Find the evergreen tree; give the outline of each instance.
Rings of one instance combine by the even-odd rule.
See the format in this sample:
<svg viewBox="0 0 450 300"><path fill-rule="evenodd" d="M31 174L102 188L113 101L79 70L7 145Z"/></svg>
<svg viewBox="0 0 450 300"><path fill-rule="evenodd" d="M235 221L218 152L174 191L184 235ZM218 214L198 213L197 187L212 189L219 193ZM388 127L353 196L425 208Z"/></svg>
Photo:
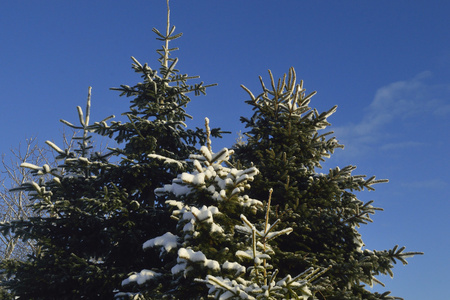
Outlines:
<svg viewBox="0 0 450 300"><path fill-rule="evenodd" d="M333 266L322 279L322 283L316 287L319 299L392 299L388 292L381 294L373 293L364 288L364 284L380 283L375 276L381 274L388 274L393 276L392 269L397 260L406 265L406 258L419 252L404 252L405 248L396 246L391 250L373 251L366 249L357 228L361 225L372 221L369 216L382 209L372 206L372 201L365 203L357 198L353 191L374 190L373 185L388 180L376 180L374 176L367 178L361 175L353 175L354 166L330 169L327 174L317 173L316 169L321 167L320 163L338 148L343 148L334 137L329 136L333 133L320 131L330 125L326 119L336 111L336 106L325 112L319 114L317 110L309 107L310 100L315 93L306 94L302 83L296 84L296 73L291 67L288 77L285 76L276 83L269 70L271 85L268 89L261 78L262 93L256 96L244 86L251 99L245 102L252 106L254 113L250 119L240 118L249 130L246 134L248 143L235 144L236 158L244 165L255 165L260 171L260 175L256 177L248 196L261 199L269 187L273 189L274 214L282 220L282 226L292 227L293 231L289 236L282 236L274 242L273 249L278 254L274 256L274 264L279 265L281 275L297 273L310 267Z"/></svg>
<svg viewBox="0 0 450 300"><path fill-rule="evenodd" d="M178 48L169 48L169 42L182 36L182 33L174 34L175 26L170 27L170 11L168 6L167 17L167 25L165 35L153 27L153 32L157 35L157 39L164 42L163 48L156 50L159 55L160 68L159 72L150 68L148 64L143 65L133 57L132 69L140 75L143 81L133 86L124 85L113 89L121 92L120 96L135 97L131 102L130 111L123 113L127 118L128 122L114 122L110 125L103 123L97 123L96 132L102 135L113 137L118 144L125 144L123 149L113 149L122 157L118 171L121 179L120 185L130 191L140 204L158 206L155 202L154 189L171 180L179 171L183 171L186 166L175 161L184 161L191 153L196 151L195 144L205 144L206 136L202 128L186 129L185 120L193 118L185 112L186 105L191 101L187 94L193 91L195 95L205 94L206 87L214 86L215 84L205 85L201 82L190 86L187 81L200 77L183 74L175 68L179 59L170 57L172 51L178 50ZM220 128L216 128L210 133L215 137L221 137Z"/></svg>
<svg viewBox="0 0 450 300"><path fill-rule="evenodd" d="M133 59L133 68L144 80L132 87L125 85L115 89L132 98L129 112L124 113L128 121L123 123L118 121L107 122L111 117L90 125L90 92L85 112L78 106L80 126L66 121L61 122L83 133L75 150L61 149L53 143L47 142L58 154L57 159L64 161L56 168L51 168L47 165L39 166L25 162L22 166L31 169L38 178L35 182L26 183L17 189L28 191L35 202L32 210L39 212L39 216L28 220L16 220L1 225L1 230L6 234L13 234L25 240L30 239L35 241L39 249L24 262L9 260L2 263L7 279L2 284L23 299L69 298L110 299L128 272L149 264L158 265L162 263L155 255L145 256L142 249L143 242L162 233L175 226L166 207L155 201L154 189L187 169L188 165L178 162L187 158L195 148L195 143L206 141L206 133L201 129L185 129L185 119L191 117L183 110L189 102L188 93L204 94L206 86L201 83L189 85L187 80L195 78L182 75L175 68L178 59L170 59L170 53L177 48L169 48L168 43L182 34L174 34L174 27L167 23L166 35L152 29L165 44L158 52L161 56L159 73ZM121 147L110 149L105 155L92 149L92 132L114 138ZM212 134L217 137L221 134L220 129L213 129ZM54 178L48 180L43 179L47 174ZM114 156L113 163L107 160Z"/></svg>
<svg viewBox="0 0 450 300"><path fill-rule="evenodd" d="M80 126L63 120L66 125L83 132L75 149L62 149L52 142L47 142L63 162L57 167L25 163L21 166L32 170L38 180L21 185L17 190L28 191L34 202L33 209L38 215L27 220L15 220L0 225L3 233L34 241L37 250L25 261L7 260L1 263L2 275L7 278L1 285L23 299L128 298L163 299L292 299L393 299L388 292L381 295L366 290L363 284L379 283L375 275L392 273L393 263L400 261L406 265L406 258L419 252L404 252L404 247L378 251L365 249L357 227L371 221L370 215L380 209L357 199L354 191L373 190L372 185L386 181L353 174L354 166L331 169L326 175L316 172L323 160L341 146L330 132L321 133L329 124L326 120L337 108L319 114L308 106L314 93L306 95L302 83L297 85L294 69L276 84L271 74L271 90L261 81L263 92L256 97L247 89L255 112L251 119L242 119L249 129L247 143L238 143L233 150L224 149L214 154L209 135L220 136L221 130L186 129L188 93L202 94L208 85L187 83L192 77L181 74L176 68L177 60L169 56L177 48L169 48L169 42L181 36L174 33L175 27L169 27L169 11L166 32L152 29L164 45L158 50L160 66L159 72L133 58L133 68L143 80L134 86L123 85L114 89L132 98L125 122L103 120L90 125L90 92L85 112L78 106ZM102 153L93 150L91 132L112 138L121 146ZM235 163L230 163L230 156L236 152ZM128 272L148 267L136 274ZM196 144L205 145L196 151Z"/></svg>
<svg viewBox="0 0 450 300"><path fill-rule="evenodd" d="M277 272L269 262L273 252L269 242L282 235L291 233L292 228L285 228L280 231L273 230L279 221L269 225L270 200L265 206L266 216L261 220L257 217L261 215L262 202L244 194L259 171L254 167L241 170L232 166L229 161L233 151L225 148L214 154L208 139L208 145L201 148L201 154L190 155L190 161L194 167L194 171L181 173L169 184L157 189L156 193L166 198L166 204L172 208L172 218L178 222L176 228L148 241L142 245L144 249L160 248L160 259L165 263L161 267L149 265L150 269L145 269L123 281L124 286L134 286L135 293L118 293L115 297L123 299L203 299L211 297L218 299L286 299L290 298L305 299L313 295L309 288L313 280L328 269L323 270L311 268L295 277L289 275L282 278L277 277ZM258 221L253 225L245 215L251 216Z"/></svg>
<svg viewBox="0 0 450 300"><path fill-rule="evenodd" d="M90 109L90 89L85 113L78 107L80 125L76 126L66 121L64 122L73 128L82 130L82 136L74 138L79 141L73 150L59 148L55 143L46 142L59 155L55 158L64 162L54 169L47 164L40 166L25 162L21 166L32 170L38 180L25 183L13 190L27 191L34 203L32 207L37 214L27 220L15 220L2 225L2 231L14 234L25 240L35 240L36 249L26 261L7 260L3 262L8 278L3 284L21 298L28 299L69 298L75 299L88 296L93 299L106 297L112 294L112 283L117 282L120 275L120 266L116 259L122 255L117 244L129 230L128 212L133 209L133 202L126 194L106 180L103 174L116 167L106 160L113 153L101 154L93 150L90 132L93 128L89 125ZM122 260L130 260L126 256Z"/></svg>

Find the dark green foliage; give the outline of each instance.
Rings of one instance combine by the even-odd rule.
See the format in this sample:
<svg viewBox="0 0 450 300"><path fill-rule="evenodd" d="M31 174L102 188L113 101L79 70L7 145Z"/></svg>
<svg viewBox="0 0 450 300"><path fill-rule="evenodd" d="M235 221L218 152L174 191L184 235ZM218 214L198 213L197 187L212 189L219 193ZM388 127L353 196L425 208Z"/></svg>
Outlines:
<svg viewBox="0 0 450 300"><path fill-rule="evenodd" d="M144 209L124 190L118 188L111 177L105 175L118 167L106 160L112 153L103 155L92 150L89 121L90 98L89 98L85 117L79 107L80 124L79 129L83 129L83 136L74 139L79 140L75 149L61 149L51 142L47 142L58 154L57 158L64 161L58 168L50 168L47 164L42 167L26 163L21 166L30 168L39 181L26 183L16 189L28 191L34 203L33 210L39 212L39 216L3 224L1 229L5 232L11 232L25 240L30 239L36 241L37 250L24 262L10 260L3 263L8 278L3 284L23 299L35 299L64 298L75 299L85 297L96 299L111 298L114 290L126 273L130 265L139 265L144 261L136 258L133 253L141 250L140 244L146 237L146 233L138 228L158 228L157 219L151 220L148 211ZM50 174L52 178L49 182L42 179ZM75 128L72 124L64 122Z"/></svg>
<svg viewBox="0 0 450 300"><path fill-rule="evenodd" d="M165 264L161 266L153 265L143 265L159 275L138 284L138 277L145 277L138 274L132 275L125 286L133 289L137 297L145 299L206 299L208 295L207 285L195 279L204 279L209 274L219 274L220 270L219 265L233 258L236 251L243 248L243 236L239 239L234 237L235 225L241 224L240 215L245 212L254 213L262 203L242 195L245 189L249 188L248 182L259 172L254 168L249 168L245 170L239 170L226 166L232 151L224 149L215 154L204 145L199 155L191 155L190 158L193 162L194 168L190 173L182 173L172 180L172 184L159 188L155 192L167 199L167 205L171 207L172 219L177 220L177 226L164 235L176 236L177 244L169 250L156 242L162 237L148 241L153 246L144 246L147 250L160 249L159 256ZM191 251L202 254L209 260L214 261L214 267L208 266L202 261L184 259L180 251ZM118 298L128 299L126 294L119 294Z"/></svg>
<svg viewBox="0 0 450 300"><path fill-rule="evenodd" d="M186 130L184 122L188 116L184 109L191 99L186 95L190 92L197 94L204 93L207 86L200 84L188 85L187 80L194 78L179 74L175 67L177 60L169 58L168 41L181 35L173 35L174 26L165 36L154 30L165 43L162 49L160 75L146 64L142 65L134 58L133 69L141 75L143 82L131 87L125 85L115 89L132 98L129 112L123 113L129 120L125 123L113 121L108 125L110 117L90 125L90 92L85 113L78 107L80 126L62 120L67 125L82 132L75 149L61 149L53 143L48 143L58 154L57 158L63 161L58 168L26 164L22 166L32 169L37 177L36 181L22 185L17 189L28 191L35 201L32 209L41 213L41 217L1 224L1 231L36 241L38 249L25 263L11 260L2 262L2 267L7 278L2 284L23 299L73 299L88 298L111 299L128 273L145 265L159 266L165 263L156 255L144 255L141 244L151 238L160 235L176 225L171 221L168 209L155 200L154 189L168 182L180 172L186 170L188 166L177 161L186 159L194 149L195 143L206 141L206 134L202 129ZM91 132L111 137L124 147L111 149L105 154L93 150ZM214 129L212 134L217 137L221 134L220 129ZM51 175L52 180L43 180L43 175Z"/></svg>
<svg viewBox="0 0 450 300"><path fill-rule="evenodd" d="M125 123L113 122L110 127L105 123L97 123L96 132L103 135L113 136L117 143L126 143L123 149L113 149L119 154L124 156L117 171L121 174L123 187L132 192L140 203L147 202L153 205L155 201L153 193L154 189L170 181L177 172L186 168L172 163L167 164L154 157L149 157L149 154L155 154L176 160L183 160L196 150L195 145L204 143L206 139L205 131L199 128L195 130L186 129L185 119L191 118L184 109L191 99L186 95L191 91L197 95L205 93L206 87L214 85L203 85L203 82L189 86L187 80L198 78L180 74L175 67L178 61L169 57L171 51L177 50L177 48L168 49L168 42L182 35L181 34L173 35L175 27L167 31L167 35L162 35L157 29L152 30L158 35L158 39L166 42L166 46L159 50L161 66L159 73L151 68L146 64L142 65L134 57L132 67L136 73L140 74L143 81L131 87L127 85L112 89L121 92L121 96L134 97L131 101L130 111L123 113L130 121ZM222 132L218 129L213 129L211 134L215 137L220 137Z"/></svg>
<svg viewBox="0 0 450 300"><path fill-rule="evenodd" d="M322 132L329 124L326 118L336 111L336 106L321 114L308 106L315 92L306 96L302 81L297 86L295 73L292 68L287 76L275 83L271 73L271 87L267 88L261 79L263 92L256 97L245 87L251 98L246 102L253 107L254 113L251 119L241 118L249 130L246 134L248 143L236 145L236 159L245 165L254 164L261 172L256 178L248 195L261 200L268 188L273 188L273 214L282 221L282 226L293 227L293 232L288 236L282 236L276 240L277 254L274 258L274 264L278 266L281 274L296 274L309 267L332 267L321 280L316 295L319 299L391 299L386 294L380 295L369 292L361 284L378 282L374 276L381 274L392 274L393 263L399 260L406 265L405 257L419 253L403 253L404 248L385 251L376 251L362 250L363 243L356 227L371 221L370 215L379 209L357 199L353 191L373 190L372 184L388 181L352 174L354 166L332 169L326 174L316 173L316 169L321 167L320 163L338 148L343 148L334 137L330 137L331 132Z"/></svg>
<svg viewBox="0 0 450 300"><path fill-rule="evenodd" d="M49 141L62 163L56 168L26 164L22 166L32 169L37 181L24 184L15 190L27 191L34 201L33 208L37 217L0 224L2 234L12 234L22 239L35 241L36 249L26 261L6 260L1 262L2 289L0 297L8 298L10 291L21 299L112 299L113 295L127 297L136 292L149 299L198 299L207 297L206 275L222 276L220 268L207 266L204 261L183 257L183 250L201 252L218 265L233 259L237 250L246 249L249 238L235 230L244 213L253 224L261 224L261 214L256 208L273 188L272 205L265 221L281 219L276 230L290 235L280 235L271 245L270 262L279 272L279 278L291 274L300 274L311 267L327 273L313 282L311 289L315 299L339 300L368 299L393 299L388 292L380 294L367 291L363 284L377 283L376 274L392 274L393 264L399 261L406 265L406 258L419 252L404 252L404 247L378 251L365 250L357 227L371 221L370 215L380 209L356 199L355 191L373 190L372 185L386 181L353 174L354 166L330 169L325 175L317 173L320 163L337 148L343 148L329 132L321 133L329 124L326 120L337 108L321 113L308 107L313 93L305 95L302 83L297 86L294 69L276 84L271 74L271 88L267 88L261 80L263 92L255 97L246 87L251 99L247 103L254 107L254 114L250 119L242 118L248 129L248 142L235 145L236 163L234 167L228 160L232 152L211 153L209 131L186 129L185 122L190 117L184 109L189 102L188 93L203 94L208 85L187 83L195 77L184 76L176 69L177 59L170 58L169 41L180 37L167 22L166 34L153 30L164 44L157 52L161 55L159 72L133 58L133 68L143 81L133 86L123 85L115 89L132 100L125 122L103 120L89 126L90 106L90 92L85 112L78 108L80 126L63 121L68 126L82 131L75 149L61 149ZM91 132L112 138L121 146L104 153L94 151ZM155 239L169 232L177 234L177 246L170 250L160 251ZM137 274L129 273L146 267L160 274L146 283L136 285ZM190 187L183 193L176 193L164 184ZM194 212L205 209L211 211L207 218L198 218ZM254 178L247 197L238 194L250 187L245 183ZM198 235L184 229L192 221ZM210 135L221 137L221 129L212 129ZM145 253L142 246L145 241L153 241ZM248 176L237 177L239 168L246 171ZM196 145L210 144L198 153ZM206 179L189 180L201 173ZM201 163L187 163L188 156ZM130 285L120 285L125 278ZM181 272L171 270L178 266Z"/></svg>

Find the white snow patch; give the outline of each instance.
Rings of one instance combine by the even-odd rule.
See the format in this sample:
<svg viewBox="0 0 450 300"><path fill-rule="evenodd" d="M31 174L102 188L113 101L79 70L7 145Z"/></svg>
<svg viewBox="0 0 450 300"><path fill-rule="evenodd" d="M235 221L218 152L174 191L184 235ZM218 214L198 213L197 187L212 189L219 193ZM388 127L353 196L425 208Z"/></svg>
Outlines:
<svg viewBox="0 0 450 300"><path fill-rule="evenodd" d="M184 225L183 230L183 231L187 232L191 232L195 231L194 220L191 219L189 222Z"/></svg>
<svg viewBox="0 0 450 300"><path fill-rule="evenodd" d="M192 249L180 248L178 252L178 256L183 259L192 261L193 262L205 262L207 258L206 257L201 251L196 251L198 252L193 251Z"/></svg>
<svg viewBox="0 0 450 300"><path fill-rule="evenodd" d="M156 154L149 154L148 157L157 159L162 160L164 164L174 164L178 166L179 168L183 168L183 162L173 159L163 156Z"/></svg>
<svg viewBox="0 0 450 300"><path fill-rule="evenodd" d="M153 271L144 269L140 273L134 274L130 276L126 279L122 281L122 286L124 286L133 282L135 282L140 285L141 285L150 280L156 277L162 275L159 273L157 273Z"/></svg>
<svg viewBox="0 0 450 300"><path fill-rule="evenodd" d="M239 276L238 275L246 272L246 268L238 263L236 262L231 262L227 261L222 265L223 269L230 270L235 270L236 272L235 276Z"/></svg>
<svg viewBox="0 0 450 300"><path fill-rule="evenodd" d="M205 175L204 173L192 174L187 173L183 173L181 176L181 180L185 183L189 183L195 185L204 185L205 183Z"/></svg>
<svg viewBox="0 0 450 300"><path fill-rule="evenodd" d="M177 184L178 183L173 183L175 184L168 184L163 186L165 187L155 189L155 193L157 194L172 193L177 197L190 194L192 191L192 190L189 186Z"/></svg>
<svg viewBox="0 0 450 300"><path fill-rule="evenodd" d="M147 241L143 244L143 248L144 250L148 248L157 246L161 246L168 252L170 252L173 248L177 248L178 244L177 241L178 237L170 232L168 232L163 235L159 237L151 239Z"/></svg>
<svg viewBox="0 0 450 300"><path fill-rule="evenodd" d="M204 157L210 162L212 162L212 154L206 146L202 146L200 150Z"/></svg>
<svg viewBox="0 0 450 300"><path fill-rule="evenodd" d="M186 269L186 262L182 262L184 263L179 263L173 267L172 267L171 271L174 275L183 271Z"/></svg>
<svg viewBox="0 0 450 300"><path fill-rule="evenodd" d="M211 232L213 232L224 233L224 229L219 225L215 223L212 223L211 228Z"/></svg>
<svg viewBox="0 0 450 300"><path fill-rule="evenodd" d="M199 251L194 251L191 249L187 248L180 248L178 251L178 256L179 256L178 260L184 260L193 262L197 263L201 263L206 267L215 270L220 270L220 266L218 262L214 260L207 259L203 252ZM181 266L177 268L178 273L180 270ZM174 268L178 266L178 265L174 267ZM174 273L172 269L172 273Z"/></svg>

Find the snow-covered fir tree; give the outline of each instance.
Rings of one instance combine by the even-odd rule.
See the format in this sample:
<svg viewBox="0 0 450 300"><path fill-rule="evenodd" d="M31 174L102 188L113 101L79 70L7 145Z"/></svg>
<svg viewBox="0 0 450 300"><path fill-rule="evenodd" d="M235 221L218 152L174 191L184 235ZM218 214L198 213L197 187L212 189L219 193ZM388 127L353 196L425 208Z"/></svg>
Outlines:
<svg viewBox="0 0 450 300"><path fill-rule="evenodd" d="M276 226L280 220L269 224L270 201L264 205L261 201L248 197L245 192L250 188L250 183L259 172L255 167L238 169L231 165L230 160L233 151L225 148L215 154L208 139L208 144L200 149L201 154L191 154L189 161L194 167L193 171L180 174L170 183L154 191L168 200L164 202L171 208L172 216L177 222L176 228L144 243L142 248L147 249L158 248L160 259L165 262L163 267L148 266L148 268L129 276L122 284L134 287L135 293L120 292L115 296L119 299L203 299L211 298L220 299L290 299L313 296L308 286L325 270L311 268L295 276L276 277L278 272L270 263L271 255L275 255L270 246L270 242L281 235L290 233L293 228L287 228L277 231ZM248 218L256 219L255 225ZM266 214L261 213L264 206Z"/></svg>
<svg viewBox="0 0 450 300"><path fill-rule="evenodd" d="M114 89L132 98L129 111L123 113L127 121L112 121L108 118L99 122L90 122L90 97L85 111L78 107L79 126L63 120L66 125L82 132L77 150L61 149L53 143L47 142L57 153L62 162L58 168L26 164L22 166L35 170L36 180L18 188L30 192L35 201L33 208L41 213L42 217L14 221L0 225L2 231L22 238L35 240L40 249L24 262L11 260L2 262L2 267L8 279L1 283L23 299L112 298L124 277L131 271L147 264L157 266L162 264L157 255L144 255L142 243L165 232L177 224L170 219L170 213L162 204L155 201L154 190L188 168L183 162L195 149L196 142L206 142L206 133L201 129L186 129L185 120L190 117L184 109L190 101L189 93L204 94L206 87L203 83L187 84L192 79L198 78L182 74L176 68L177 60L169 56L177 48L169 48L169 42L181 36L174 33L175 28L171 27L168 20L166 33L152 29L163 44L159 51L159 72L133 58L133 68L143 81L133 86L124 85ZM91 143L94 139L94 133L113 138L119 146L104 154L93 151ZM220 137L220 129L213 129L210 134ZM43 175L51 175L54 179L44 180ZM114 155L113 164L107 160Z"/></svg>
<svg viewBox="0 0 450 300"><path fill-rule="evenodd" d="M171 58L172 52L179 48L169 48L169 42L173 41L182 36L182 33L175 34L175 26L170 27L170 11L168 5L167 16L167 26L164 34L153 28L158 40L163 42L162 47L157 50L159 57L159 71L150 67L147 63L141 64L136 58L132 57L133 62L132 67L135 72L140 75L142 81L133 86L125 85L111 89L121 92L120 96L133 97L129 110L121 114L129 120L125 122L112 122L108 124L101 122L96 124L95 132L102 135L112 137L119 144L124 144L123 148L114 149L115 152L122 156L117 176L121 178L121 186L131 192L138 202L142 205L159 206L155 201L154 189L171 180L179 171L183 171L186 166L178 161L184 161L189 155L197 150L196 145L205 143L206 135L202 128L187 129L186 120L193 118L185 111L186 107L191 100L187 94L194 92L195 96L205 94L206 88L216 84L203 85L204 82L189 84L191 80L199 78L199 76L190 76L181 73L176 67L179 58ZM215 137L221 137L220 128L215 128L210 133Z"/></svg>
<svg viewBox="0 0 450 300"><path fill-rule="evenodd" d="M265 209L266 213L265 220L257 225L253 224L243 215L240 216L244 226L235 226L235 230L248 234L252 238L245 251L239 250L235 253L237 260L232 262L226 261L221 268L222 276L207 275L206 280L196 280L207 283L209 289L208 293L216 299L298 299L302 300L313 299L317 299L310 289L315 280L328 271L331 267L322 270L318 269L310 268L294 277L289 274L281 278L277 277L279 270L274 268L270 263L271 258L275 253L271 247L269 242L281 235L288 235L292 232L292 228L285 228L279 231L274 230L280 219L276 220L273 224L268 223L271 210L271 198L272 190L270 190L269 199ZM247 268L237 261L247 261L253 264Z"/></svg>
<svg viewBox="0 0 450 300"><path fill-rule="evenodd" d="M365 203L357 198L353 191L374 190L373 185L388 180L376 180L374 176L367 178L362 175L352 175L355 166L337 167L324 174L317 172L321 162L332 154L336 148L343 148L333 136L333 132L321 131L330 125L326 119L336 111L336 106L323 113L309 107L310 101L315 92L306 95L302 81L297 85L295 72L292 67L287 75L276 82L270 72L270 87L266 86L260 77L262 92L256 96L244 86L250 97L247 103L252 106L254 113L252 117L240 119L249 130L245 133L248 143L235 144L236 157L244 166L254 165L261 171L252 184L253 188L249 192L249 197L262 198L269 187L274 190L273 203L276 207L276 216L282 220L281 225L292 228L292 233L288 236L280 236L273 244L275 255L274 263L279 266L280 275L297 273L310 267L332 267L322 278L322 283L315 286L319 299L335 300L366 299L393 299L388 292L381 294L370 292L363 285L379 283L375 275L386 274L393 276L392 269L397 260L406 265L406 258L419 252L404 252L405 248L396 246L389 250L373 251L366 248L358 231L359 226L371 222L370 215L381 209L373 206L371 201Z"/></svg>
<svg viewBox="0 0 450 300"><path fill-rule="evenodd" d="M246 87L255 113L252 117L242 119L248 129L247 141L236 144L232 150L224 148L215 154L212 150L209 135L220 136L221 130L186 129L185 121L190 117L184 109L190 100L187 93L202 94L207 86L202 83L190 84L192 78L176 70L177 60L169 57L176 48L169 48L169 42L181 36L169 24L169 10L165 33L153 30L163 44L160 50L159 70L155 70L133 58L133 70L141 76L142 81L132 86L124 85L115 89L132 99L129 111L122 114L127 121L90 122L90 96L85 110L78 108L79 125L64 121L68 126L81 131L76 149L62 149L54 143L48 142L61 162L57 168L26 163L22 166L33 170L36 179L17 188L29 192L34 201L33 207L39 217L0 224L2 233L33 240L37 250L26 261L2 260L0 268L5 279L1 284L21 299L109 299L113 298L174 299L345 299L396 299L387 293L372 293L363 285L380 283L375 276L382 274L392 275L393 264L399 261L406 265L406 258L419 252L404 252L404 247L378 251L367 249L358 230L358 226L371 222L370 215L381 209L357 199L354 191L373 190L373 185L386 181L353 174L355 166L337 167L324 174L317 172L321 162L337 148L343 148L329 132L321 132L329 125L327 118L336 111L335 107L322 114L308 106L314 93L306 95L302 82L297 84L294 69L276 83L271 73L269 89L261 79L262 93L256 96ZM119 146L103 154L92 149L93 133L113 138ZM114 164L107 160L114 155Z"/></svg>

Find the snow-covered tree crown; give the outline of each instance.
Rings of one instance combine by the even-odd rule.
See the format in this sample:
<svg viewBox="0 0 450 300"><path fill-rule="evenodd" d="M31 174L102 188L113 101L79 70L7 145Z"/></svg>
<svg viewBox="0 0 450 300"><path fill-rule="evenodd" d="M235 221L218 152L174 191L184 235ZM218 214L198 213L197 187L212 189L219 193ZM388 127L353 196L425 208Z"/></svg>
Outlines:
<svg viewBox="0 0 450 300"><path fill-rule="evenodd" d="M208 134L207 146L202 146L199 154L192 154L189 160L194 166L193 171L180 174L169 184L155 190L158 195L169 197L166 202L172 209L172 218L177 221L176 232L168 232L158 237L149 240L143 245L144 249L160 248L160 259L171 261L165 268L153 269L146 269L132 275L122 282L125 287L133 285L142 292L135 297L155 296L162 292L166 297L181 295L189 291L190 299L210 295L217 299L259 299L266 296L270 299L285 299L302 296L307 297L313 295L308 287L324 270L311 268L297 276L286 276L282 279L277 279L277 272L269 262L271 255L275 254L269 243L280 235L292 233L292 228L275 229L280 220L270 224L269 217L271 196L270 192L265 215L261 221L255 217L260 216L264 205L261 201L251 198L244 194L250 187L250 183L259 172L255 167L240 170L233 167L230 162L230 157L234 152L225 148L216 153L212 152L210 139ZM125 298L131 294L119 293L117 298ZM254 225L245 215L257 220ZM208 119L206 119L206 131L209 132ZM205 282L209 290L201 287Z"/></svg>

